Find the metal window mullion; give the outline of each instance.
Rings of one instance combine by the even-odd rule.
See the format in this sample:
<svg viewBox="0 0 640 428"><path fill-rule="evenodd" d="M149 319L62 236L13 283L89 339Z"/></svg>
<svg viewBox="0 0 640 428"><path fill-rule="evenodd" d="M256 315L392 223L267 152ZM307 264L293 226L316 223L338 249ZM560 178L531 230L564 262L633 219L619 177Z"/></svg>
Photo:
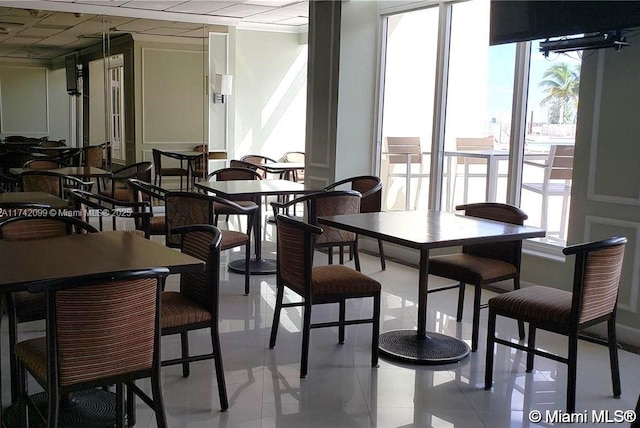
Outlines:
<svg viewBox="0 0 640 428"><path fill-rule="evenodd" d="M429 209L440 209L441 202L443 175L443 160L447 97L448 74L449 68L452 10L452 3L441 3L439 11L439 22L437 46L437 54L435 83L431 154L431 168L429 184Z"/></svg>
<svg viewBox="0 0 640 428"><path fill-rule="evenodd" d="M521 198L521 190L525 143L525 135L527 115L527 106L530 68L531 50L531 42L519 42L516 46L515 71L513 93L511 126L510 131L510 151L507 182L507 202L513 205L520 206Z"/></svg>

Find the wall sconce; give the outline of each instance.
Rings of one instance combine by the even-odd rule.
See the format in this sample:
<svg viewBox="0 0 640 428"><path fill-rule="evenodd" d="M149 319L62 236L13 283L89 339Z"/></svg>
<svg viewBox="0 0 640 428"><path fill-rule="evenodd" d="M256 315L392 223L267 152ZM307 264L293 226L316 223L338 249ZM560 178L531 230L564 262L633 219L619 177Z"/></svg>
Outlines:
<svg viewBox="0 0 640 428"><path fill-rule="evenodd" d="M225 103L225 96L232 94L232 84L233 76L231 75L216 74L214 79L213 100L214 103Z"/></svg>

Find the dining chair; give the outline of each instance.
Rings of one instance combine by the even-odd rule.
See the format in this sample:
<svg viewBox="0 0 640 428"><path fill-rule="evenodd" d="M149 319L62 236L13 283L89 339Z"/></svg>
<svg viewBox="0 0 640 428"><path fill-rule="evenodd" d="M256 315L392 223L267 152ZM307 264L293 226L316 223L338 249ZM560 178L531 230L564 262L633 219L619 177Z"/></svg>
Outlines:
<svg viewBox="0 0 640 428"><path fill-rule="evenodd" d="M206 272L181 273L179 291L166 291L162 293L161 317L162 323L162 336L180 334L182 354L180 358L162 361L162 366L181 364L184 377L188 377L190 372L188 363L208 359L214 359L219 395L222 411L226 411L228 407L228 402L219 335L219 287L220 253L222 238L222 233L217 227L201 224L175 228L170 231L181 236L181 252L200 259L206 262ZM189 351L188 336L189 331L205 329L210 329L212 352L198 355L190 355Z"/></svg>
<svg viewBox="0 0 640 428"><path fill-rule="evenodd" d="M458 156L452 158L452 164L451 171L448 172L449 178L452 182L451 195L447 195L448 204L448 208L455 203L455 194L457 181L460 176L463 180L463 205L468 202L470 179L480 177L488 178L486 168L488 167L487 160L468 156ZM457 151L485 151L494 150L494 137L460 137L455 139ZM484 165L486 171L482 172L472 172L472 165ZM462 172L458 172L458 165L463 165Z"/></svg>
<svg viewBox="0 0 640 428"><path fill-rule="evenodd" d="M199 224L213 225L217 207L225 206L232 214L247 216L247 226L245 231L222 230L221 251L239 247L245 247L245 294L249 294L250 288L250 270L249 266L251 253L251 231L256 220L257 206L244 207L232 201L215 196L191 192L176 192L165 193L166 246L174 248L182 247L182 235L171 232L174 228Z"/></svg>
<svg viewBox="0 0 640 428"><path fill-rule="evenodd" d="M424 172L424 158L422 152L420 137L405 137L389 136L385 138L387 145L388 172L386 179L388 189L391 178L405 178L405 210L411 209L411 180L414 176L418 178L418 184L416 192L416 201L414 205L414 210L418 202L423 178L428 178L429 174ZM394 168L400 165L404 165L404 172L395 172ZM418 174L413 173L413 165L418 165L419 169Z"/></svg>
<svg viewBox="0 0 640 428"><path fill-rule="evenodd" d="M66 147L66 140L61 140L57 141L53 140L47 140L42 140L39 144L40 147L53 148L62 147Z"/></svg>
<svg viewBox="0 0 640 428"><path fill-rule="evenodd" d="M135 178L147 182L151 182L151 171L153 167L152 163L148 161L144 161L125 166L112 171L111 183L110 190L105 190L101 192L102 195L121 201L129 201L131 197L131 193L126 184L126 181L131 178Z"/></svg>
<svg viewBox="0 0 640 428"><path fill-rule="evenodd" d="M509 292L490 299L485 374L485 389L491 389L493 381L493 370L494 344L496 343L527 352L526 371L531 372L534 367L534 356L540 356L567 364L568 370L567 379L566 412L570 414L575 412L577 372L578 335L586 328L607 321L607 339L614 398L621 396L621 389L615 325L619 285L623 263L626 237L614 237L608 239L569 246L563 249L564 255L575 255L575 261L572 291L543 286L532 286ZM496 320L498 315L529 323L528 341L527 345L496 337ZM568 351L566 357L557 355L549 351L536 348L535 342L537 328L568 336Z"/></svg>
<svg viewBox="0 0 640 428"><path fill-rule="evenodd" d="M428 293L443 291L458 288L457 322L462 321L464 304L465 284L474 284L473 318L472 327L472 341L471 350L475 352L478 346L481 300L481 290L490 284L500 281L512 279L514 290L520 289L520 271L522 247L522 239L517 241L495 242L484 244L464 245L459 253L434 256L429 258L428 270L429 274L454 280L457 284L428 289ZM485 202L457 206L455 210L464 211L465 216L500 221L521 226L528 217L524 212L517 207L506 204L491 202ZM520 338L523 339L525 334L523 322L518 322Z"/></svg>
<svg viewBox="0 0 640 428"><path fill-rule="evenodd" d="M162 167L162 158L164 157L174 159L158 149L152 149L153 161L155 174L154 179L154 184L162 187L162 176L175 177L180 177L180 191L183 187L183 178L187 179L189 174L188 169L184 167L182 159L179 167Z"/></svg>
<svg viewBox="0 0 640 428"><path fill-rule="evenodd" d="M380 298L381 288L380 283L367 276L348 267L340 265L313 266L314 237L324 232L320 227L278 214L276 218L277 228L277 272L276 276L277 288L276 303L269 344L270 349L275 347L282 308L303 306L302 343L300 377L307 377L310 334L312 328L338 327L338 342L343 345L345 338L345 326L368 323L372 323L371 356L371 366L376 367L378 363L378 343L380 316ZM346 319L346 300L354 298L369 298L374 298L371 318ZM339 303L339 320L335 321L312 323L312 305ZM303 302L283 303L285 287L289 289L300 296Z"/></svg>
<svg viewBox="0 0 640 428"><path fill-rule="evenodd" d="M323 216L329 216L347 214L355 214L360 212L361 196L359 192L351 190L338 190L327 192L323 191L302 196L283 203L271 202L274 214L283 214L289 207L301 204L306 207L306 216L308 224L318 225L317 218ZM360 265L357 234L329 226L323 226L323 232L314 237L314 248L326 248L328 253L328 263L333 265L333 247L339 247L339 263L344 265L344 246L348 247L353 255L356 270L360 272Z"/></svg>
<svg viewBox="0 0 640 428"><path fill-rule="evenodd" d="M70 216L56 216L31 215L0 218L0 240L28 240L53 238L75 233L98 233L97 229L87 223ZM8 317L10 367L11 379L11 391L12 403L14 403L18 396L17 362L15 358L15 348L18 336L18 324L45 319L46 313L45 295L41 293L37 294L26 292L4 293L1 301L3 309ZM40 211L44 206L33 204L22 204L10 206L3 205L3 212L11 213L13 208L19 208L24 212L31 209ZM38 257L46 258L46 254L42 254Z"/></svg>
<svg viewBox="0 0 640 428"><path fill-rule="evenodd" d="M164 214L165 196L168 190L144 181L136 179L128 179L127 184L133 195L131 199L136 203L147 202L149 211L152 215L149 219L149 236L166 235L166 219ZM160 212L162 208L162 214Z"/></svg>
<svg viewBox="0 0 640 428"><path fill-rule="evenodd" d="M291 151L285 153L282 158L284 162L299 163L305 163L305 152L297 151ZM284 177L292 180L297 182L304 183L304 179L305 169L300 169L302 170L297 170L293 171L293 176L290 178Z"/></svg>
<svg viewBox="0 0 640 428"><path fill-rule="evenodd" d="M46 336L22 341L16 345L19 375L19 393L18 402L20 426L27 426L27 408L29 411L29 426L34 425L33 417L41 416L28 394L27 373L31 375L45 391L49 405L43 422L49 427L58 427L60 397L73 392L116 384L116 427L125 427L124 385L152 407L158 427L167 427L160 377L160 292L169 271L164 268L136 271L106 272L101 274L46 282L30 286L28 291L45 295L47 308ZM135 385L136 379L150 378L151 397Z"/></svg>
<svg viewBox="0 0 640 428"><path fill-rule="evenodd" d="M21 191L28 192L44 192L66 199L66 189L78 189L90 191L94 183L90 181L85 182L75 177L51 171L37 170L32 171L25 171L20 174L21 187Z"/></svg>
<svg viewBox="0 0 640 428"><path fill-rule="evenodd" d="M206 179L208 181L222 181L245 180L258 180L262 179L262 175L255 171L254 169L241 167L227 167L211 172ZM219 215L226 215L226 219L228 220L229 216L235 214L232 209L230 209L222 205L220 205L215 207L216 216L215 214L214 225L218 224ZM250 207L257 206L254 199L243 199L243 196L231 199L237 204L244 207Z"/></svg>
<svg viewBox="0 0 640 428"><path fill-rule="evenodd" d="M119 201L105 196L78 189L73 189L68 192L69 198L75 206L76 212L80 213L80 219L88 223L91 217L98 217L99 231L104 231L104 224L103 219L110 216L112 220L112 231L117 231L117 219L123 221L127 219L133 220L134 230L139 231L139 234L147 239L150 239L150 220L153 215L150 207L150 203L146 201L136 202Z"/></svg>
<svg viewBox="0 0 640 428"><path fill-rule="evenodd" d="M194 147L194 151L203 153L202 157L197 159L193 166L192 175L194 182L196 178L203 179L203 180L207 177L208 173L208 166L209 162L208 151L208 145L201 144Z"/></svg>
<svg viewBox="0 0 640 428"><path fill-rule="evenodd" d="M523 164L543 171L543 176L541 181L535 182L524 182L521 189L542 195L541 210L541 228L547 230L549 214L549 197L562 197L562 207L560 215L560 231L547 231L548 235L557 234L560 239L564 239L566 227L573 171L574 145L551 145L549 152L548 159L543 163L532 161L524 161Z"/></svg>
<svg viewBox="0 0 640 428"><path fill-rule="evenodd" d="M38 158L29 160L22 165L23 168L31 170L48 170L70 166L58 160L53 158Z"/></svg>
<svg viewBox="0 0 640 428"><path fill-rule="evenodd" d="M81 166L104 169L108 169L107 166L110 149L110 144L108 142L96 145L86 146L81 149ZM98 188L98 192L102 192L102 188L106 188L107 178L105 177L97 181Z"/></svg>
<svg viewBox="0 0 640 428"><path fill-rule="evenodd" d="M276 163L277 161L269 157L261 155L244 155L239 160L247 163L252 164L258 167L258 172L263 173L263 178L267 178L267 174L266 170L259 168L261 164L262 165L270 163Z"/></svg>
<svg viewBox="0 0 640 428"><path fill-rule="evenodd" d="M360 210L361 213L380 212L382 208L382 194L383 186L380 177L368 175L364 176L357 176L344 179L325 187L324 191L331 191L344 188L351 190L357 191L361 193ZM378 245L381 267L382 271L386 269L383 241L378 238Z"/></svg>

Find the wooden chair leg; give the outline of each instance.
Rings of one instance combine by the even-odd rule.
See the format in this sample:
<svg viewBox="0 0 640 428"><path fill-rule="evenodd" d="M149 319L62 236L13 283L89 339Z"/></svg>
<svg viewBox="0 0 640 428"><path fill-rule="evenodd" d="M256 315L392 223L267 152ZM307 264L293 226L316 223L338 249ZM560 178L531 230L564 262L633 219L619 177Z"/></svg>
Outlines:
<svg viewBox="0 0 640 428"><path fill-rule="evenodd" d="M358 248L358 242L356 241L351 245L354 258L355 267L356 271L360 272L361 270Z"/></svg>
<svg viewBox="0 0 640 428"><path fill-rule="evenodd" d="M26 371L22 363L18 361L17 385L18 395L16 396L12 396L12 400L16 400L14 401L18 404L14 404L18 406L18 418L19 426L23 427L27 427L27 414L28 410L27 405L27 394Z"/></svg>
<svg viewBox="0 0 640 428"><path fill-rule="evenodd" d="M127 385L126 391L127 397L126 402L127 422L129 426L134 426L136 422L135 393L132 388Z"/></svg>
<svg viewBox="0 0 640 428"><path fill-rule="evenodd" d="M466 283L460 281L459 286L459 293L458 298L457 315L456 320L457 322L461 322L463 318L464 302Z"/></svg>
<svg viewBox="0 0 640 428"><path fill-rule="evenodd" d="M210 329L211 333L212 347L215 360L214 361L220 401L222 411L227 411L229 406L224 372L219 337L219 333L216 326ZM217 322L217 320L213 322Z"/></svg>
<svg viewBox="0 0 640 428"><path fill-rule="evenodd" d="M567 385L566 413L575 413L576 390L577 374L577 350L578 340L577 333L570 333L568 339L568 362Z"/></svg>
<svg viewBox="0 0 640 428"><path fill-rule="evenodd" d="M303 327L302 350L300 372L300 378L306 378L308 369L308 360L310 335L311 313L311 309L312 305L305 300L303 319Z"/></svg>
<svg viewBox="0 0 640 428"><path fill-rule="evenodd" d="M275 347L280 316L281 311L282 307L284 290L284 286L278 285L277 288L276 305L274 309L274 315L270 337L269 347L272 349Z"/></svg>
<svg viewBox="0 0 640 428"><path fill-rule="evenodd" d="M244 291L245 295L249 295L250 289L250 267L251 249L250 240L248 240L246 245L245 248L245 289Z"/></svg>
<svg viewBox="0 0 640 428"><path fill-rule="evenodd" d="M524 341L525 337L525 331L524 322L520 320L517 321L518 325L519 339ZM514 290L516 290L520 289L520 284L519 277L515 277L517 278L514 278Z"/></svg>
<svg viewBox="0 0 640 428"><path fill-rule="evenodd" d="M381 296L379 292L374 295L373 319L372 332L372 338L371 361L372 367L378 367L378 356L379 340L380 318L380 304Z"/></svg>
<svg viewBox="0 0 640 428"><path fill-rule="evenodd" d="M383 245L383 241L382 240L378 240L378 246L380 258L381 268L383 271L386 270L386 263L385 258Z"/></svg>
<svg viewBox="0 0 640 428"><path fill-rule="evenodd" d="M474 301L473 310L472 333L472 344L471 348L472 352L477 351L478 346L480 314L481 293L482 287L478 284L474 284Z"/></svg>
<svg viewBox="0 0 640 428"><path fill-rule="evenodd" d="M493 378L493 367L495 335L496 319L496 315L494 311L490 309L489 313L487 339L486 352L485 375L485 390L490 390L492 386Z"/></svg>
<svg viewBox="0 0 640 428"><path fill-rule="evenodd" d="M125 428L125 411L124 386L121 382L116 385L116 428Z"/></svg>
<svg viewBox="0 0 640 428"><path fill-rule="evenodd" d="M610 359L611 374L612 378L613 393L614 397L619 398L621 394L621 387L618 356L616 331L615 328L615 317L611 317L607 322L608 334L608 344Z"/></svg>
<svg viewBox="0 0 640 428"><path fill-rule="evenodd" d="M339 246L339 264L342 265L344 264L344 248L343 246Z"/></svg>
<svg viewBox="0 0 640 428"><path fill-rule="evenodd" d="M532 351L535 349L536 333L536 327L534 323L529 323L529 331L528 346ZM534 367L534 359L535 355L534 352L527 352L526 372L531 372Z"/></svg>
<svg viewBox="0 0 640 428"><path fill-rule="evenodd" d="M346 304L345 299L341 299L339 303L339 320L341 324L339 326L339 344L344 344L345 336L345 327L344 323L346 314Z"/></svg>
<svg viewBox="0 0 640 428"><path fill-rule="evenodd" d="M156 372L152 374L151 382L152 394L153 398L154 410L156 418L156 424L158 428L168 428L163 402L162 391L160 383L160 374L158 369Z"/></svg>
<svg viewBox="0 0 640 428"><path fill-rule="evenodd" d="M328 247L328 264L331 265L333 264L333 247L329 246L331 247Z"/></svg>
<svg viewBox="0 0 640 428"><path fill-rule="evenodd" d="M181 346L182 358L185 359L189 357L189 345L188 332L180 332ZM182 364L183 377L188 377L190 373L190 368L188 362Z"/></svg>

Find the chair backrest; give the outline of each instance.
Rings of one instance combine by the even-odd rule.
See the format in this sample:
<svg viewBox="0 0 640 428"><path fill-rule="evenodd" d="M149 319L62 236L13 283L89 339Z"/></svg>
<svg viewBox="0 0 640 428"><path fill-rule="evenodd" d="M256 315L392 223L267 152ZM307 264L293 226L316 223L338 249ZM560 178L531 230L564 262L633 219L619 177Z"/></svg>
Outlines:
<svg viewBox="0 0 640 428"><path fill-rule="evenodd" d="M387 142L388 159L390 164L406 164L408 158L410 164L418 163L416 164L422 163L422 150L420 141L420 137L393 137L389 136L385 138Z"/></svg>
<svg viewBox="0 0 640 428"><path fill-rule="evenodd" d="M361 193L354 191L333 191L312 194L308 200L309 204L309 211L308 222L316 226L318 217L347 214L356 214L360 212L360 207ZM344 242L347 243L355 241L358 236L354 233L341 229L328 226L323 226L323 233L315 238L315 243L320 245L325 244L331 244Z"/></svg>
<svg viewBox="0 0 640 428"><path fill-rule="evenodd" d="M313 225L305 223L283 215L276 215L277 231L277 283L285 285L302 296L306 296L310 294L311 271L313 263L313 237L323 232L323 229Z"/></svg>
<svg viewBox="0 0 640 428"><path fill-rule="evenodd" d="M182 238L181 252L197 258L206 262L206 272L191 272L181 274L180 292L190 299L201 304L212 311L213 318L217 319L220 259L221 230L211 225L200 224L178 228L173 231L179 231Z"/></svg>
<svg viewBox="0 0 640 428"><path fill-rule="evenodd" d="M240 158L241 162L242 161L259 165L270 163L276 163L276 160L273 159L265 156L259 155L245 155Z"/></svg>
<svg viewBox="0 0 640 428"><path fill-rule="evenodd" d="M627 239L623 237L614 237L609 239L571 246L562 250L565 255L575 254L576 258L574 274L572 312L573 319L579 323L586 323L612 314L616 308L619 285L622 269L625 247Z"/></svg>
<svg viewBox="0 0 640 428"><path fill-rule="evenodd" d="M519 208L511 205L493 202L484 202L457 206L455 210L465 211L465 215L469 216L519 225L523 225L528 216ZM463 252L474 255L503 261L512 264L519 270L520 266L522 247L522 240L512 241L485 244L479 244L463 246Z"/></svg>
<svg viewBox="0 0 640 428"><path fill-rule="evenodd" d="M165 194L169 191L163 188L141 180L132 178L127 180L127 183L133 194L132 200L138 202L147 201L152 202L152 207L154 204L154 200L159 201L164 201Z"/></svg>
<svg viewBox="0 0 640 428"><path fill-rule="evenodd" d="M360 213L377 212L381 211L382 203L382 180L376 176L358 176L341 180L324 188L328 191L338 189L344 186L344 187L361 193Z"/></svg>
<svg viewBox="0 0 640 428"><path fill-rule="evenodd" d="M475 151L494 150L494 137L480 137L476 138L470 137L464 137L462 138L456 138L456 150L463 151ZM464 162L468 164L486 164L486 160L478 158L464 157L459 157L457 162Z"/></svg>
<svg viewBox="0 0 640 428"><path fill-rule="evenodd" d="M257 180L262 179L262 176L254 170L248 168L232 167L224 168L214 171L207 176L208 180L222 181L241 180Z"/></svg>
<svg viewBox="0 0 640 428"><path fill-rule="evenodd" d="M83 148L83 161L84 165L97 168L103 168L104 166L106 143L104 144L89 146Z"/></svg>
<svg viewBox="0 0 640 428"><path fill-rule="evenodd" d="M4 219L0 219L0 239L7 240L23 240L52 238L74 233L98 233L97 229L85 222L73 217L65 216L30 215L28 216L17 216ZM45 258L46 255L39 255Z"/></svg>
<svg viewBox="0 0 640 428"><path fill-rule="evenodd" d="M65 147L66 145L66 141L64 140L57 141L49 140L45 140L40 143L39 146L49 148L61 147Z"/></svg>
<svg viewBox="0 0 640 428"><path fill-rule="evenodd" d="M162 159L161 161L162 156L162 152L160 150L156 149L152 149L153 163L155 169L158 174L160 173L161 165Z"/></svg>
<svg viewBox="0 0 640 428"><path fill-rule="evenodd" d="M230 168L240 168L249 169L259 174L261 179L267 179L267 171L259 166L259 164L254 163L241 160L237 160L233 159L235 160L230 160L229 165Z"/></svg>
<svg viewBox="0 0 640 428"><path fill-rule="evenodd" d="M214 216L214 208L213 210L214 199L207 195L191 192L167 192L165 195L165 213L166 235L166 246L176 248L181 247L181 235L170 232L172 229L183 226L203 224L213 224Z"/></svg>
<svg viewBox="0 0 640 428"><path fill-rule="evenodd" d="M21 174L21 187L22 191L39 192L46 192L64 199L65 195L65 189L78 189L90 191L94 182L85 182L75 177L57 173L52 171L43 171L35 170L33 171L26 171Z"/></svg>
<svg viewBox="0 0 640 428"><path fill-rule="evenodd" d="M573 169L574 145L552 145L550 147L549 156L545 173L545 181L554 180L572 180Z"/></svg>
<svg viewBox="0 0 640 428"><path fill-rule="evenodd" d="M202 144L194 147L194 151L203 153L203 156L198 158L195 163L195 171L201 171L201 177L206 177L208 174L208 145Z"/></svg>
<svg viewBox="0 0 640 428"><path fill-rule="evenodd" d="M151 171L153 167L153 163L147 161L140 162L125 166L114 171L113 172L113 177L115 180L124 181L130 178L135 178L143 181L150 182L151 180Z"/></svg>
<svg viewBox="0 0 640 428"><path fill-rule="evenodd" d="M55 357L57 373L54 382L62 387L114 378L122 375L143 372L160 367L160 335L159 316L160 292L168 272L167 268L138 271L111 272L87 277L53 281L46 285L32 286L29 291L46 292L48 309L47 324L47 347Z"/></svg>
<svg viewBox="0 0 640 428"><path fill-rule="evenodd" d="M296 151L292 151L290 152L286 152L283 157L283 161L285 162L298 163L304 163L305 161L305 152Z"/></svg>
<svg viewBox="0 0 640 428"><path fill-rule="evenodd" d="M36 170L46 170L59 168L65 166L67 166L58 161L51 159L32 159L24 163L23 168L27 169Z"/></svg>

